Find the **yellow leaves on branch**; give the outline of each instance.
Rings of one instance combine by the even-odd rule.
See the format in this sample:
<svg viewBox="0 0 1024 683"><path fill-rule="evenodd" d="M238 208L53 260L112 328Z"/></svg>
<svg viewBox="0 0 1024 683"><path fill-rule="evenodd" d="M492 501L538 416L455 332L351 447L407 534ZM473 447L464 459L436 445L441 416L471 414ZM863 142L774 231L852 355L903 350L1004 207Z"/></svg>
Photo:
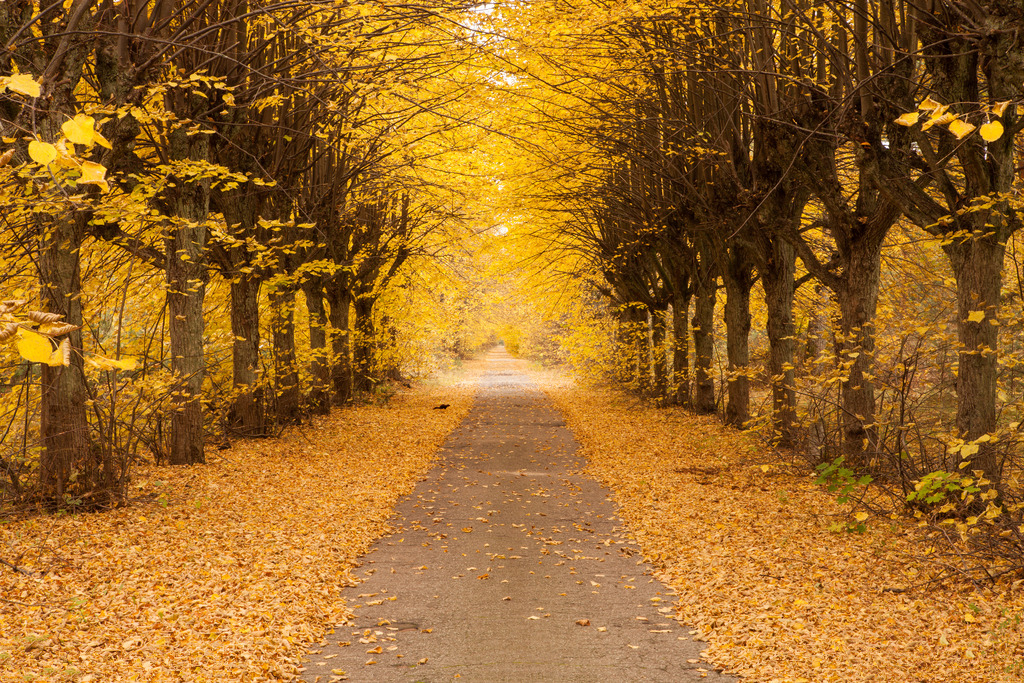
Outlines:
<svg viewBox="0 0 1024 683"><path fill-rule="evenodd" d="M920 111L908 112L896 118L894 122L902 126L911 127L918 123L921 111L927 112L930 118L921 125L921 130L925 131L936 125L946 125L949 131L959 140L963 139L977 129L981 137L987 142L993 142L999 139L1004 133L1004 125L998 121L987 120L980 128L949 112L949 105L944 105L934 100L929 96L917 106ZM983 109L987 112L986 117L993 115L997 117L1002 117L1010 103L1006 101L997 103Z"/></svg>
<svg viewBox="0 0 1024 683"><path fill-rule="evenodd" d="M78 329L78 326L61 321L62 315L41 311L28 311L22 320L12 315L27 304L27 300L13 299L0 302L0 343L13 342L18 353L26 361L45 364L53 367L70 365L71 349L70 341L67 337L57 344L53 339ZM38 324L38 330L30 329L31 324Z"/></svg>
<svg viewBox="0 0 1024 683"><path fill-rule="evenodd" d="M61 128L64 136L53 144L38 139L30 141L28 145L28 153L31 161L48 168L55 163L59 166L78 171L81 176L74 181L80 185L95 185L108 192L109 188L106 178L107 169L101 164L92 161L76 159L74 145L90 148L96 144L111 150L111 143L96 130L96 122L93 117L83 114L78 114L73 118L65 121Z"/></svg>
<svg viewBox="0 0 1024 683"><path fill-rule="evenodd" d="M43 363L52 367L65 366L70 365L70 341L66 338L55 348L49 337L27 329L18 327L15 345L22 358L31 362Z"/></svg>

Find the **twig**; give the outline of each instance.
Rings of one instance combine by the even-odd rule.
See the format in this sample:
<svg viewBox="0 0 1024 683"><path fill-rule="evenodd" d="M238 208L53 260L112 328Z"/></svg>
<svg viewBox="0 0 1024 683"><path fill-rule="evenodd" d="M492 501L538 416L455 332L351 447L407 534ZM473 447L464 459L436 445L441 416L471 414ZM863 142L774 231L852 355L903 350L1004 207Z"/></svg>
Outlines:
<svg viewBox="0 0 1024 683"><path fill-rule="evenodd" d="M0 564L5 566L18 573L28 576L34 576L35 573L8 562L0 558Z"/></svg>

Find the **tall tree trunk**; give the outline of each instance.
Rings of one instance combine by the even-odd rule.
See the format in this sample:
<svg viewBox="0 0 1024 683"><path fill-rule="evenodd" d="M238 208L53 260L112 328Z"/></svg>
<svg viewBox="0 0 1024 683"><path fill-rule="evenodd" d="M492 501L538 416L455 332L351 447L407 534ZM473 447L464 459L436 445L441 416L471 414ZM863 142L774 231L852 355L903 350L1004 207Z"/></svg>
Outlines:
<svg viewBox="0 0 1024 683"><path fill-rule="evenodd" d="M92 456L86 409L87 389L85 380L81 329L69 333L71 348L70 366L42 367L41 432L43 447L40 463L40 481L42 496L62 505L66 494L92 493L101 494L113 484L113 474ZM64 322L79 326L83 324L79 257L84 225L76 215L64 215L44 225L40 253L39 266L42 301L47 311L64 315ZM71 485L72 474L77 480Z"/></svg>
<svg viewBox="0 0 1024 683"><path fill-rule="evenodd" d="M295 345L294 311L296 298L294 285L289 284L281 284L270 291L272 314L273 351L275 372L276 415L278 425L290 425L300 422L300 390Z"/></svg>
<svg viewBox="0 0 1024 683"><path fill-rule="evenodd" d="M673 299L673 316L672 320L673 328L673 382L675 387L676 401L681 406L690 407L692 402L689 355L690 348L689 339L689 312L691 296L688 292L684 294L676 294Z"/></svg>
<svg viewBox="0 0 1024 683"><path fill-rule="evenodd" d="M998 320L1005 242L990 232L982 236L960 238L945 247L953 268L957 284L957 305L959 344L959 363L956 384L958 399L956 423L959 436L969 442L997 429L996 403L998 368ZM981 469L997 488L1000 484L1001 471L995 448L989 443L981 443L977 454L963 459L970 460L972 469ZM984 315L980 320L978 312Z"/></svg>
<svg viewBox="0 0 1024 683"><path fill-rule="evenodd" d="M239 273L232 278L230 286L231 306L233 389L236 395L228 414L228 427L232 432L245 436L258 436L266 433L263 388L259 383L258 369L260 365L259 348L260 338L259 297L260 279L253 274Z"/></svg>
<svg viewBox="0 0 1024 683"><path fill-rule="evenodd" d="M623 329L627 356L629 360L628 374L625 378L627 384L636 388L637 392L643 396L649 395L652 383L651 379L652 365L650 334L647 311L643 304L633 301L624 305L623 315L625 322Z"/></svg>
<svg viewBox="0 0 1024 683"><path fill-rule="evenodd" d="M335 282L329 282L325 292L329 307L330 337L332 352L331 376L334 390L334 402L340 406L351 402L353 395L353 376L351 354L350 312L352 301L351 291Z"/></svg>
<svg viewBox="0 0 1024 683"><path fill-rule="evenodd" d="M355 338L353 348L353 385L356 392L367 392L372 390L377 382L376 373L376 355L375 351L376 333L373 317L373 308L376 300L370 296L357 296L354 302L355 322Z"/></svg>
<svg viewBox="0 0 1024 683"><path fill-rule="evenodd" d="M727 401L725 411L725 423L740 428L750 420L750 381L747 374L749 363L749 334L751 325L750 304L750 292L753 282L753 264L743 248L734 246L730 251L723 276L727 296L725 306L726 340L729 376L727 380Z"/></svg>
<svg viewBox="0 0 1024 683"><path fill-rule="evenodd" d="M311 413L325 415L330 412L330 391L331 377L327 351L327 333L328 320L324 300L323 282L318 279L306 279L302 286L308 314L309 335L311 352L310 371L312 383L308 397Z"/></svg>
<svg viewBox="0 0 1024 683"><path fill-rule="evenodd" d="M653 360L653 393L658 402L664 402L668 394L668 369L666 343L667 321L667 306L661 305L649 306Z"/></svg>
<svg viewBox="0 0 1024 683"><path fill-rule="evenodd" d="M716 277L707 274L698 287L692 324L695 358L695 379L694 410L699 414L713 414L716 409L714 378L712 369L714 353L714 314L716 302Z"/></svg>
<svg viewBox="0 0 1024 683"><path fill-rule="evenodd" d="M179 386L172 416L168 461L172 466L205 462L203 430L202 391L205 369L203 342L204 326L203 308L207 277L204 265L207 234L206 225L209 209L209 179L197 180L179 177L171 190L170 233L166 241L167 277L167 296L171 360L171 369L178 378ZM209 144L207 135L188 136L183 126L169 134L170 157L177 161L193 160L204 161L209 158Z"/></svg>
<svg viewBox="0 0 1024 683"><path fill-rule="evenodd" d="M793 303L795 291L795 270L796 258L793 246L781 239L772 239L761 275L767 314L766 328L769 344L769 357L768 368L772 389L774 431L780 445L786 447L793 445L795 425L795 378L793 366L794 345Z"/></svg>
<svg viewBox="0 0 1024 683"><path fill-rule="evenodd" d="M867 460L877 449L877 429L875 425L875 404L874 383L870 373L873 366L875 347L874 326L879 290L881 240L852 241L849 256L849 267L845 270L843 282L836 293L839 302L841 335L839 360L846 380L841 385L841 418L844 454L851 465L861 467L868 465Z"/></svg>

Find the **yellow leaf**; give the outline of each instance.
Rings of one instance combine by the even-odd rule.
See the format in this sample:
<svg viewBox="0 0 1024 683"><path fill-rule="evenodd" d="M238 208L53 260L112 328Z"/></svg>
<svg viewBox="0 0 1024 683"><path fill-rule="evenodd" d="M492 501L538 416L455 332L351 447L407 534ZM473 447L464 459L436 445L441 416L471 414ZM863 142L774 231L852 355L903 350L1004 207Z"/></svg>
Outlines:
<svg viewBox="0 0 1024 683"><path fill-rule="evenodd" d="M71 120L65 121L62 126L62 130L66 138L75 144L86 145L91 145L93 140L95 121L92 117L82 114L78 114Z"/></svg>
<svg viewBox="0 0 1024 683"><path fill-rule="evenodd" d="M868 519L869 516L868 513L862 511L858 512L854 515L855 520L859 522L863 522Z"/></svg>
<svg viewBox="0 0 1024 683"><path fill-rule="evenodd" d="M903 126L909 127L915 125L919 119L920 113L918 112L909 112L903 114L894 121Z"/></svg>
<svg viewBox="0 0 1024 683"><path fill-rule="evenodd" d="M18 338L16 342L17 349L22 358L31 362L46 363L48 364L54 351L53 345L48 338L33 331L22 328L17 329Z"/></svg>
<svg viewBox="0 0 1024 683"><path fill-rule="evenodd" d="M943 125L951 122L956 118L953 114L945 113L938 116L934 116L924 123L922 125L922 131L926 130L935 125Z"/></svg>
<svg viewBox="0 0 1024 683"><path fill-rule="evenodd" d="M41 93L41 85L29 74L17 74L6 79L6 85L10 90L35 98L39 97Z"/></svg>
<svg viewBox="0 0 1024 683"><path fill-rule="evenodd" d="M70 354L71 350L69 338L65 338L60 344L57 349L52 352L49 358L46 362L50 367L66 366L70 366Z"/></svg>
<svg viewBox="0 0 1024 683"><path fill-rule="evenodd" d="M978 451L980 447L976 444L966 444L961 448L960 453L961 457L966 458L975 455Z"/></svg>
<svg viewBox="0 0 1024 683"><path fill-rule="evenodd" d="M955 117L948 125L949 131L958 139L962 139L972 132L975 128L975 126L960 119Z"/></svg>
<svg viewBox="0 0 1024 683"><path fill-rule="evenodd" d="M977 621L975 615L970 612L964 612L963 617L964 621L970 623L974 623Z"/></svg>
<svg viewBox="0 0 1024 683"><path fill-rule="evenodd" d="M58 157L55 163L59 166L71 169L76 169L80 168L80 163L72 156L74 153L74 145L66 139L62 138L54 145L58 153Z"/></svg>
<svg viewBox="0 0 1024 683"><path fill-rule="evenodd" d="M93 141L97 144L108 149L112 149L111 143L102 135L97 131L93 131Z"/></svg>
<svg viewBox="0 0 1024 683"><path fill-rule="evenodd" d="M37 163L44 165L48 165L58 158L58 154L57 150L53 145L36 140L32 140L28 146L28 152L31 159Z"/></svg>
<svg viewBox="0 0 1024 683"><path fill-rule="evenodd" d="M970 312L967 318L967 322L979 323L983 321L985 317L984 311L979 310L975 310Z"/></svg>
<svg viewBox="0 0 1024 683"><path fill-rule="evenodd" d="M991 121L982 125L979 130L981 137L988 142L993 142L999 139L1002 135L1004 131L1003 125L997 121Z"/></svg>
<svg viewBox="0 0 1024 683"><path fill-rule="evenodd" d="M918 108L927 111L933 111L942 105L928 96L925 100L918 105Z"/></svg>
<svg viewBox="0 0 1024 683"><path fill-rule="evenodd" d="M1010 103L1009 101L1003 101L992 105L990 111L995 115L1001 117L1004 115L1005 111Z"/></svg>
<svg viewBox="0 0 1024 683"><path fill-rule="evenodd" d="M81 165L81 177L78 181L79 184L94 184L99 186L105 191L109 190L109 186L105 180L106 168L100 164L89 161L83 161Z"/></svg>

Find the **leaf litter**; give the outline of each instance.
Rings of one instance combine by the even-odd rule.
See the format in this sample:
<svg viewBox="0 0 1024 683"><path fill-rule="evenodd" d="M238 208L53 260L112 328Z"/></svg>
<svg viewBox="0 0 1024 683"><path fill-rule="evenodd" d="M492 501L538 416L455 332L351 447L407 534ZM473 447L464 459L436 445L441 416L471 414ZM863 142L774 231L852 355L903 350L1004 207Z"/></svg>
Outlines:
<svg viewBox="0 0 1024 683"><path fill-rule="evenodd" d="M275 439L240 441L224 453L209 452L207 465L182 468L140 467L135 478L133 505L100 514L42 516L0 525L2 557L25 571L0 570L0 680L69 681L257 681L298 679L303 652L326 636L325 626L350 618L340 591L355 581L350 569L373 540L387 532L392 507L430 469L439 446L469 410L476 382L472 368L460 381L434 382L394 396L388 406L369 405L340 410ZM451 406L445 411L431 410L442 399Z"/></svg>
<svg viewBox="0 0 1024 683"><path fill-rule="evenodd" d="M678 408L654 409L613 390L586 389L555 373L534 371L534 377L554 401L582 446L590 474L612 489L622 517L646 555L677 594L677 617L694 628L694 637L707 642L706 657L716 665L751 682L910 681L936 683L986 683L1024 680L1024 581L1005 581L989 588L964 582L928 582L931 567L921 557L921 538L912 521L886 519L869 522L865 534L835 532L835 520L850 520L852 510L827 494L805 470L774 464L766 468L764 447L751 436L723 426L715 417L698 417Z"/></svg>

